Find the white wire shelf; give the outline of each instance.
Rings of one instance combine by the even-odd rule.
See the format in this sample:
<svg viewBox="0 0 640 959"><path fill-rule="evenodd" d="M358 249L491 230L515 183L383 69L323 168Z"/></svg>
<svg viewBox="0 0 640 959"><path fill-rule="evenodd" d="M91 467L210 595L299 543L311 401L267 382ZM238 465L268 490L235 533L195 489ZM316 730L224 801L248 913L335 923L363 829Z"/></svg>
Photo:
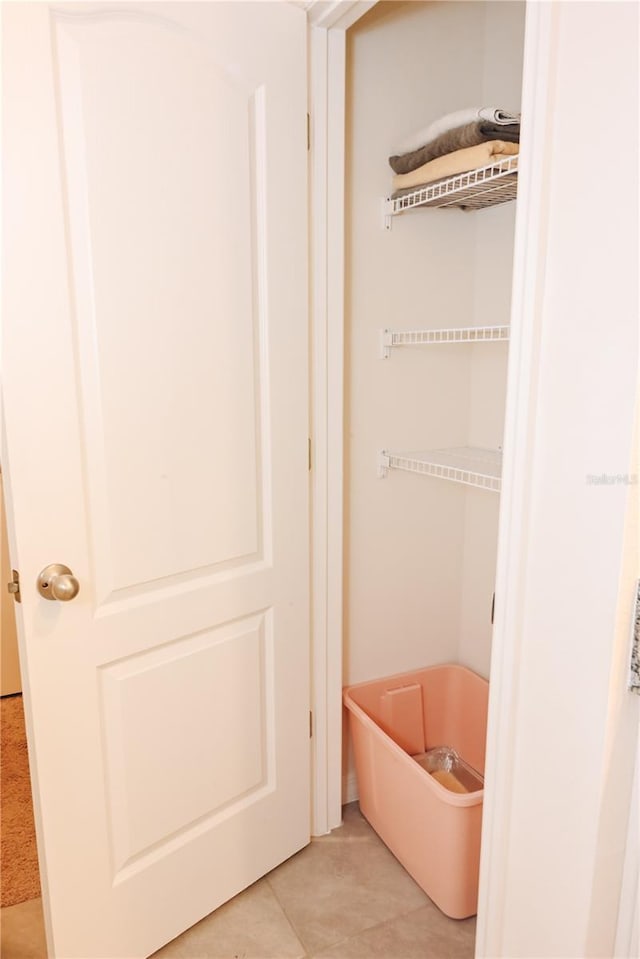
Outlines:
<svg viewBox="0 0 640 959"><path fill-rule="evenodd" d="M427 475L495 492L500 492L501 480L502 456L501 451L471 447L408 452L393 452L384 450L379 453L379 475L384 478L389 470L396 469Z"/></svg>
<svg viewBox="0 0 640 959"><path fill-rule="evenodd" d="M393 347L442 344L507 341L509 337L509 325L498 326L468 327L446 329L399 331L385 329L381 331L381 358L388 359Z"/></svg>
<svg viewBox="0 0 640 959"><path fill-rule="evenodd" d="M516 198L517 186L518 154L495 161L486 166L423 186L399 196L386 199L383 204L386 229L391 229L392 217L418 207L456 207L467 210L475 210L499 204Z"/></svg>

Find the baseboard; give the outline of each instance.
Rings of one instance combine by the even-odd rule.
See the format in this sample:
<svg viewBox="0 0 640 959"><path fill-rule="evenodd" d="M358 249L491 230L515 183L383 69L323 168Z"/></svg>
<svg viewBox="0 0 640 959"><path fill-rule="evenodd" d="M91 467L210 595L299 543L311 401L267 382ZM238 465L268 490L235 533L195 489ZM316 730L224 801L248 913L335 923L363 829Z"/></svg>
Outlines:
<svg viewBox="0 0 640 959"><path fill-rule="evenodd" d="M357 782L355 772L343 777L342 788L342 799L343 805L356 801L359 797Z"/></svg>

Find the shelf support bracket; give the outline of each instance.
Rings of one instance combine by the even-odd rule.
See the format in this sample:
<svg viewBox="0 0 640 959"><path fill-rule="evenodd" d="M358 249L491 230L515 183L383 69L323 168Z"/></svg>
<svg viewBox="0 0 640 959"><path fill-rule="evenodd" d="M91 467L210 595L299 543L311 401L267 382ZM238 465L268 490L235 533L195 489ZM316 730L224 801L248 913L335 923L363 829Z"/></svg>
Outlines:
<svg viewBox="0 0 640 959"><path fill-rule="evenodd" d="M382 479L387 477L389 468L390 460L389 456L385 450L381 450L378 454L378 477Z"/></svg>
<svg viewBox="0 0 640 959"><path fill-rule="evenodd" d="M380 331L380 359L389 359L391 354L391 348L393 345L392 331L388 329L384 329Z"/></svg>
<svg viewBox="0 0 640 959"><path fill-rule="evenodd" d="M385 197L382 201L382 219L383 227L386 231L390 231L392 228L393 214L393 203L390 199Z"/></svg>

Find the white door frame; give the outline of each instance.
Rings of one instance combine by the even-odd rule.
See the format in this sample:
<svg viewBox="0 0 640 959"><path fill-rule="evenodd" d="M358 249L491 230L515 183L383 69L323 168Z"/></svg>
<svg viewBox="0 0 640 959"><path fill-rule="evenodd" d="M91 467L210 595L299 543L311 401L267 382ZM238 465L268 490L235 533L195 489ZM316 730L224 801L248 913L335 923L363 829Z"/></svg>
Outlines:
<svg viewBox="0 0 640 959"><path fill-rule="evenodd" d="M313 727L312 750L312 834L321 835L340 825L342 817L342 678L343 510L344 233L345 85L346 30L376 4L374 0L335 0L327 3L312 0L308 8L309 32L309 87L311 152L310 160L310 265L312 493L312 646L311 650Z"/></svg>

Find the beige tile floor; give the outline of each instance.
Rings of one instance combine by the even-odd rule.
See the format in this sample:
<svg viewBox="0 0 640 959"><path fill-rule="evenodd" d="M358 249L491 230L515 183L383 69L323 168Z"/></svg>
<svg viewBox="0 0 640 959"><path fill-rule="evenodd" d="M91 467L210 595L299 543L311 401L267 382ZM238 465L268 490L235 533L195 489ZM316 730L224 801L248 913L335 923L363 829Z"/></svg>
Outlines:
<svg viewBox="0 0 640 959"><path fill-rule="evenodd" d="M457 921L446 918L411 879L360 814L356 803L344 808L344 825L327 836L312 840L309 846L153 955L153 959L375 959L473 959L476 919ZM39 899L2 910L2 959L42 959L46 957Z"/></svg>

